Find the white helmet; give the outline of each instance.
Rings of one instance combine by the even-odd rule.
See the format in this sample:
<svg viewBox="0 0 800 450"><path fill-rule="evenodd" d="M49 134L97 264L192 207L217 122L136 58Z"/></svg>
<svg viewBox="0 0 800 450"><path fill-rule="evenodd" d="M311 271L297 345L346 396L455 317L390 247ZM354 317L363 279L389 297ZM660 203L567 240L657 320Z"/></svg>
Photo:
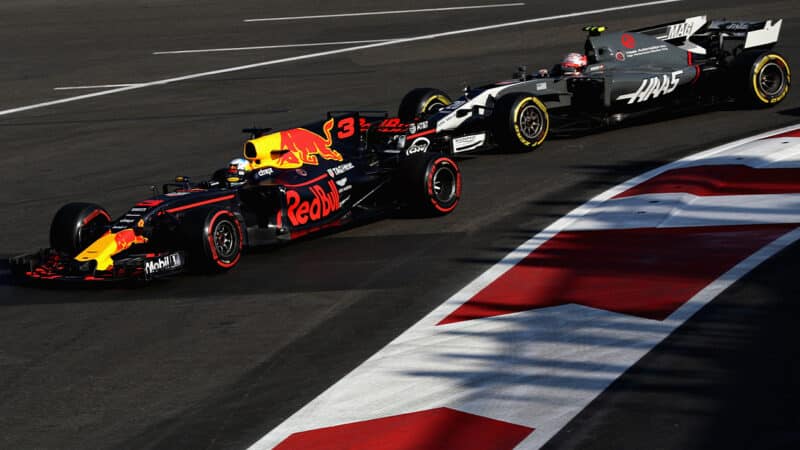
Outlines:
<svg viewBox="0 0 800 450"><path fill-rule="evenodd" d="M236 176L243 179L249 169L249 163L246 159L242 158L235 158L229 162L228 166L228 170L229 176Z"/></svg>

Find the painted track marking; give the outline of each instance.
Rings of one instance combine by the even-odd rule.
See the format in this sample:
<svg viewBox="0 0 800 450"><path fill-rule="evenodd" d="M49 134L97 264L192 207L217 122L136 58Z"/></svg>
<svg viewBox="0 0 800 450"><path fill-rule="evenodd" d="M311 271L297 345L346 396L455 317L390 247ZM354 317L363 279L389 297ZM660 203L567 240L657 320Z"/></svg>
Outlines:
<svg viewBox="0 0 800 450"><path fill-rule="evenodd" d="M183 50L161 51L156 51L151 54L155 55L184 54L219 52L226 52L243 51L269 49L300 48L322 46L348 45L355 44L378 43L391 41L391 39L375 39L373 40L336 41L331 42L309 43L293 44L271 45L240 47L218 48Z"/></svg>
<svg viewBox="0 0 800 450"><path fill-rule="evenodd" d="M325 442L325 449L353 448L345 438L356 431L364 439L377 441L387 427L409 414L445 408L467 414L470 421L482 417L533 430L514 449L539 449L619 376L711 300L768 258L800 239L800 176L788 176L786 172L800 173L800 128L796 126L755 136L692 155L636 177L593 198L531 238L253 445L256 450L271 448L294 449L297 442ZM453 314L476 298L497 280L525 266L538 270L553 283L542 291L546 296L577 284L594 284L595 292L610 281L620 290L635 284L633 291L601 292L601 302L587 307L568 302L513 310L503 308L453 320ZM682 244L677 249L663 243L652 247L635 242L618 254L601 239L610 258L635 268L641 261L651 267L636 274L616 270L599 261L594 273L563 276L564 244L577 248L568 234L589 234L611 230L621 236L628 229L634 230L632 237L665 233ZM704 260L715 269L697 273L673 260L671 266L693 286L665 287L652 258L682 258L701 266ZM678 301L663 308L646 302L623 309L629 295L647 300L654 293ZM724 255L709 254L705 239L737 244L735 249L724 249ZM712 189L697 190L697 172L711 172ZM700 242L706 247L706 255L682 255L680 251ZM639 215L649 216L650 228L625 228L630 220L640 221ZM385 434L392 450L417 449ZM541 280L520 278L511 280L521 291ZM728 225L729 218L750 215L754 218L743 225ZM531 263L527 258L534 254L555 261L552 265ZM676 189L676 179L686 183L699 197ZM696 200L708 207L699 214L689 214ZM775 171L784 174L782 182L760 171ZM765 203L779 210L761 218ZM435 430L404 428L405 435ZM491 300L472 303L480 309L491 305ZM753 170L733 169L730 165L745 165ZM642 308L659 307L652 315ZM776 134L797 129L789 137ZM659 209L662 202L671 205L668 210ZM735 200L725 207L726 195ZM453 426L447 422L439 433ZM567 300L578 298L567 292ZM646 204L653 208L640 213ZM459 448L436 446L441 450Z"/></svg>
<svg viewBox="0 0 800 450"><path fill-rule="evenodd" d="M103 89L125 87L136 86L140 83L128 83L124 84L117 84L95 85L68 86L52 88L55 90L73 90L96 89Z"/></svg>
<svg viewBox="0 0 800 450"><path fill-rule="evenodd" d="M94 98L114 94L140 89L234 72L299 61L353 52L362 50L460 35L536 23L630 9L681 2L683 0L659 0L650 2L617 6L598 9L516 21L465 29L456 30L393 40L389 41L355 46L255 63L202 72L137 84L94 93L71 97L8 109L0 111L0 116L6 115Z"/></svg>
<svg viewBox="0 0 800 450"><path fill-rule="evenodd" d="M417 13L444 12L451 11L495 8L525 6L523 2L513 3L494 4L467 6L445 7L420 9L396 10L379 11L318 15L267 18L244 19L245 22L284 21L317 19L336 18L380 15L410 14Z"/></svg>

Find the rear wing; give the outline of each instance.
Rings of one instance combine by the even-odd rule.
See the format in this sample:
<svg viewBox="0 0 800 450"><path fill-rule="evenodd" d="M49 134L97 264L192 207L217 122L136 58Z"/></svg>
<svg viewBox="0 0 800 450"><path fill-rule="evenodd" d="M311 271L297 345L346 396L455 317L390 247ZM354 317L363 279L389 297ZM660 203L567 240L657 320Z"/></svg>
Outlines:
<svg viewBox="0 0 800 450"><path fill-rule="evenodd" d="M782 23L782 19L773 22L773 20L757 21L736 21L716 20L711 22L708 27L708 32L715 32L724 33L726 39L744 39L744 49L746 49L775 44L778 40Z"/></svg>
<svg viewBox="0 0 800 450"><path fill-rule="evenodd" d="M678 21L661 24L630 31L644 33L655 37L660 40L669 41L676 44L684 41L702 28L708 21L706 16L695 16Z"/></svg>
<svg viewBox="0 0 800 450"><path fill-rule="evenodd" d="M782 23L782 18L776 21L770 20L753 21L739 20L713 20L709 22L706 16L696 16L677 21L653 26L631 31L647 34L661 40L669 42L692 53L705 54L707 49L695 43L700 41L708 45L719 37L719 44L723 41L744 42L741 46L745 49L774 45L778 40ZM697 38L693 43L692 38Z"/></svg>

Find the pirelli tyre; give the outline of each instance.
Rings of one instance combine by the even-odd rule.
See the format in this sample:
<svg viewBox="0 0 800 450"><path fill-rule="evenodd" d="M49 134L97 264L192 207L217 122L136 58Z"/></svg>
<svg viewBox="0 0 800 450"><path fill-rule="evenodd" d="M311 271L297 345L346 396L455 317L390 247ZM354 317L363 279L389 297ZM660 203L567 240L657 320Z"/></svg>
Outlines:
<svg viewBox="0 0 800 450"><path fill-rule="evenodd" d="M203 273L223 272L229 270L238 264L243 250L243 231L241 223L234 213L229 210L221 208L205 208L192 211L183 218L181 225L181 234L185 240L188 267L193 271Z"/></svg>
<svg viewBox="0 0 800 450"><path fill-rule="evenodd" d="M778 53L772 52L742 54L742 64L747 72L744 81L742 100L746 103L756 106L763 107L775 105L782 101L789 92L791 81L790 67L786 59Z"/></svg>
<svg viewBox="0 0 800 450"><path fill-rule="evenodd" d="M491 125L495 141L502 150L513 151L530 151L540 146L545 140L549 131L549 117L546 106L536 97L523 93L513 93L500 97L495 104Z"/></svg>
<svg viewBox="0 0 800 450"><path fill-rule="evenodd" d="M56 213L51 223L50 230L50 245L54 250L72 256L77 255L95 241L106 232L111 221L111 217L105 209L98 205L90 203L68 203L60 208Z"/></svg>
<svg viewBox="0 0 800 450"><path fill-rule="evenodd" d="M452 99L444 92L440 90L432 88L416 88L407 93L401 101L398 110L398 116L403 123L410 123L416 120L423 120L427 117L452 103Z"/></svg>
<svg viewBox="0 0 800 450"><path fill-rule="evenodd" d="M401 168L401 183L398 187L409 211L426 216L435 216L447 214L453 211L460 201L462 182L461 172L455 161L448 157L441 154L425 153L407 157L403 162Z"/></svg>

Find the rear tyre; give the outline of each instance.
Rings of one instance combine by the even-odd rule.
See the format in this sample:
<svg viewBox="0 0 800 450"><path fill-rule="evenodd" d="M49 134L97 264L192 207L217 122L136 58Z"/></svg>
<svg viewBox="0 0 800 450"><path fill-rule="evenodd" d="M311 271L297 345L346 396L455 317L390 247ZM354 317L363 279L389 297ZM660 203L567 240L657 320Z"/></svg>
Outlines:
<svg viewBox="0 0 800 450"><path fill-rule="evenodd" d="M184 218L181 226L188 258L188 262L192 270L203 273L223 272L229 270L238 264L243 248L243 232L241 223L235 215L228 209L212 208L193 211Z"/></svg>
<svg viewBox="0 0 800 450"><path fill-rule="evenodd" d="M462 182L461 173L457 164L451 158L438 154L423 154L406 158L401 169L402 184L398 188L405 193L404 197L407 208L414 213L426 216L435 216L447 214L454 210L460 201Z"/></svg>
<svg viewBox="0 0 800 450"><path fill-rule="evenodd" d="M763 52L742 57L746 73L741 99L746 103L758 107L765 107L777 104L785 98L790 88L790 70L788 62L780 54L773 52Z"/></svg>
<svg viewBox="0 0 800 450"><path fill-rule="evenodd" d="M546 106L536 97L523 93L516 93L503 96L496 102L492 116L492 128L496 142L503 150L518 151L530 151L541 145L547 137L549 130L549 117Z"/></svg>
<svg viewBox="0 0 800 450"><path fill-rule="evenodd" d="M450 97L444 92L438 89L428 88L416 88L407 93L403 98L398 109L398 116L403 123L410 123L416 120L423 120L434 113L453 103Z"/></svg>
<svg viewBox="0 0 800 450"><path fill-rule="evenodd" d="M50 246L57 251L72 256L77 255L106 232L111 221L111 217L105 209L95 204L89 203L69 203L60 208L56 213L51 223L50 232Z"/></svg>

